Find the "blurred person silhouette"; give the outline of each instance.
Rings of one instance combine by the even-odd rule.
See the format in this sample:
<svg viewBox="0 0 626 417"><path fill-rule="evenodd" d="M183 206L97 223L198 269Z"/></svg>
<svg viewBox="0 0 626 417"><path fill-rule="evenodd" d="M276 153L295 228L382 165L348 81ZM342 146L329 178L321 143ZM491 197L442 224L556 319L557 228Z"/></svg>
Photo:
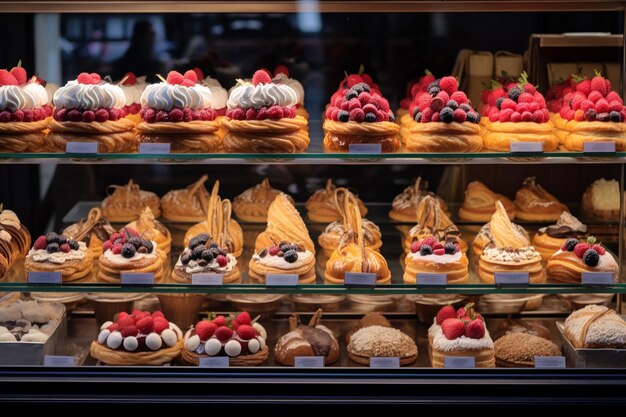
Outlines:
<svg viewBox="0 0 626 417"><path fill-rule="evenodd" d="M156 35L152 23L146 20L140 20L135 23L129 46L124 55L113 63L113 79L120 79L128 72L132 72L137 76L147 75L147 82L152 82L159 81L155 74L164 72L164 65L155 57L155 45Z"/></svg>

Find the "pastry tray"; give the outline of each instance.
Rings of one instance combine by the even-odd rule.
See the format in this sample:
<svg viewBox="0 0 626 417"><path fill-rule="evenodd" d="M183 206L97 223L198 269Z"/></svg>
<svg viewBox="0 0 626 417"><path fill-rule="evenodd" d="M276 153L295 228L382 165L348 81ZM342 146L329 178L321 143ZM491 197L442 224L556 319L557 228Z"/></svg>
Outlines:
<svg viewBox="0 0 626 417"><path fill-rule="evenodd" d="M564 322L557 322L556 325L562 340L563 351L566 357L568 367L583 368L626 368L626 349L592 349L588 348L576 349L565 335L563 327Z"/></svg>
<svg viewBox="0 0 626 417"><path fill-rule="evenodd" d="M46 355L55 355L60 354L66 344L67 336L67 316L65 311L57 326L48 338L45 343L31 342L0 342L0 365L43 365Z"/></svg>

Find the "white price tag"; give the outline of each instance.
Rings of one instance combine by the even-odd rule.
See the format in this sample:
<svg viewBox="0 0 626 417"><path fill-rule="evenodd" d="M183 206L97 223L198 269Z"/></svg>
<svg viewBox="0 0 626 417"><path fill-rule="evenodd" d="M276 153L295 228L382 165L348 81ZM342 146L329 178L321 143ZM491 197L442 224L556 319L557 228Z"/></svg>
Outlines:
<svg viewBox="0 0 626 417"><path fill-rule="evenodd" d="M399 368L400 364L399 357L370 357L370 368Z"/></svg>
<svg viewBox="0 0 626 417"><path fill-rule="evenodd" d="M121 285L136 286L154 286L154 273L126 273L122 272L121 275Z"/></svg>
<svg viewBox="0 0 626 417"><path fill-rule="evenodd" d="M444 368L475 368L475 358L470 356L469 357L465 356L445 356Z"/></svg>
<svg viewBox="0 0 626 417"><path fill-rule="evenodd" d="M297 368L320 368L324 367L324 356L296 356L294 359L294 366Z"/></svg>
<svg viewBox="0 0 626 417"><path fill-rule="evenodd" d="M447 286L447 274L431 273L417 273L416 278L416 282L417 286Z"/></svg>
<svg viewBox="0 0 626 417"><path fill-rule="evenodd" d="M543 142L510 142L510 153L543 153Z"/></svg>
<svg viewBox="0 0 626 417"><path fill-rule="evenodd" d="M298 284L298 280L299 276L296 274L266 274L266 286L295 286Z"/></svg>
<svg viewBox="0 0 626 417"><path fill-rule="evenodd" d="M354 144L349 144L349 153L354 154L382 154L382 145L379 143L356 143Z"/></svg>
<svg viewBox="0 0 626 417"><path fill-rule="evenodd" d="M228 356L216 356L214 357L203 357L199 358L198 367L220 368L228 368L230 364Z"/></svg>
<svg viewBox="0 0 626 417"><path fill-rule="evenodd" d="M197 273L192 275L192 285L205 286L223 286L223 274L209 273Z"/></svg>
<svg viewBox="0 0 626 417"><path fill-rule="evenodd" d="M74 358L75 357L71 356L46 355L44 359L44 366L57 367L70 367L74 366Z"/></svg>
<svg viewBox="0 0 626 417"><path fill-rule="evenodd" d="M583 153L615 153L616 151L615 142L597 142L583 142Z"/></svg>
<svg viewBox="0 0 626 417"><path fill-rule="evenodd" d="M32 271L28 273L27 280L28 284L43 285L62 285L62 276L60 272L55 271L37 272Z"/></svg>
<svg viewBox="0 0 626 417"><path fill-rule="evenodd" d="M529 272L495 272L495 284L499 286L525 286L529 285Z"/></svg>
<svg viewBox="0 0 626 417"><path fill-rule="evenodd" d="M98 150L99 144L98 142L67 142L66 147L66 154L98 154Z"/></svg>
<svg viewBox="0 0 626 417"><path fill-rule="evenodd" d="M534 364L535 368L566 368L566 358L563 356L534 356Z"/></svg>
<svg viewBox="0 0 626 417"><path fill-rule="evenodd" d="M615 275L610 272L582 272L581 281L582 285L593 286L608 286L612 285L615 281Z"/></svg>
<svg viewBox="0 0 626 417"><path fill-rule="evenodd" d="M140 143L139 148L139 154L160 155L165 155L170 154L171 147L171 143Z"/></svg>
<svg viewBox="0 0 626 417"><path fill-rule="evenodd" d="M376 273L364 273L346 272L344 276L344 283L346 286L361 287L376 287Z"/></svg>

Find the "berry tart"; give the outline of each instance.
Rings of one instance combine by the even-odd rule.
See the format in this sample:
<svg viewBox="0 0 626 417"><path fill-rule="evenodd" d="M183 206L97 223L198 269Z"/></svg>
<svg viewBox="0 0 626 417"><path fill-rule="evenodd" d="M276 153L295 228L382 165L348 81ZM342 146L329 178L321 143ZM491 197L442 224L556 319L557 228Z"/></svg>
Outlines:
<svg viewBox="0 0 626 417"><path fill-rule="evenodd" d="M99 258L99 270L96 277L101 281L112 283L120 283L121 279L121 273L154 273L154 282L160 281L163 276L163 258L157 246L156 242L142 238L137 231L126 226L119 232L112 235L109 240L103 242L103 253Z"/></svg>
<svg viewBox="0 0 626 417"><path fill-rule="evenodd" d="M244 311L227 318L221 315L210 314L209 319L200 321L185 334L184 345L181 356L184 362L194 365L199 365L200 358L207 357L225 356L229 358L229 364L233 366L256 366L266 361L269 355L269 350L266 343L267 333L262 325L251 318L249 313Z"/></svg>
<svg viewBox="0 0 626 417"><path fill-rule="evenodd" d="M296 93L297 99L296 110L296 114L308 120L310 116L304 106L304 101L305 95L304 88L300 82L295 79L290 77L289 69L284 65L278 65L274 70L272 81L273 83L286 85L292 88Z"/></svg>
<svg viewBox="0 0 626 417"><path fill-rule="evenodd" d="M249 263L249 276L254 279L262 283L266 282L266 275L271 274L293 274L298 275L298 282L301 284L314 283L316 279L315 262L315 254L296 243L284 241L280 241L279 243L263 248L253 255Z"/></svg>
<svg viewBox="0 0 626 417"><path fill-rule="evenodd" d="M105 322L101 327L97 339L91 343L90 352L92 357L108 365L119 365L123 366L132 365L162 365L170 362L179 356L183 347L183 334L179 327L172 322L168 321L160 311L151 313L133 309L132 313L120 312L113 321Z"/></svg>
<svg viewBox="0 0 626 417"><path fill-rule="evenodd" d="M340 356L340 350L338 342L330 329L320 323L323 311L319 308L314 314L308 324L304 325L300 323L299 316L293 315L289 318L290 330L277 341L274 351L275 360L280 364L287 366L295 366L295 357L302 356L320 356L324 357L324 364L328 365L337 361Z"/></svg>
<svg viewBox="0 0 626 417"><path fill-rule="evenodd" d="M516 208L513 202L508 198L500 194L495 193L482 183L478 181L471 181L468 185L465 191L465 197L461 207L458 209L458 219L475 222L488 222L495 211L495 202L499 200L504 206L508 216L512 220L515 218Z"/></svg>
<svg viewBox="0 0 626 417"><path fill-rule="evenodd" d="M559 117L555 117L556 126L561 132L562 143L567 151L583 151L585 142L614 142L618 152L626 150L626 109L619 94L613 90L610 81L598 73L591 79L580 79L575 86L575 91L563 95L562 106L559 111Z"/></svg>
<svg viewBox="0 0 626 417"><path fill-rule="evenodd" d="M613 274L614 280L617 279L619 268L614 258L593 236L589 236L586 240L580 240L577 238L571 238L566 241L561 248L554 253L548 260L547 271L548 276L551 280L569 283L580 283L581 281L583 272L608 272Z"/></svg>
<svg viewBox="0 0 626 417"><path fill-rule="evenodd" d="M222 123L226 130L224 141L226 151L233 153L297 153L305 151L309 145L308 121L304 117L297 115L298 96L295 90L286 83L274 83L266 70L259 70L254 73L251 83L241 81L231 90L228 101L228 110Z"/></svg>
<svg viewBox="0 0 626 417"><path fill-rule="evenodd" d="M595 305L587 305L587 306L570 314L565 321L563 325L563 333L575 349L626 349L626 323L616 311L605 306Z"/></svg>
<svg viewBox="0 0 626 417"><path fill-rule="evenodd" d="M483 146L483 142L478 124L480 120L479 114L475 111L465 93L458 90L458 83L454 77L449 76L433 81L428 87L427 94L420 94L412 114L414 122L403 129L403 140L407 151L416 152L479 152Z"/></svg>
<svg viewBox="0 0 626 417"><path fill-rule="evenodd" d="M274 200L281 192L281 191L272 187L269 182L268 178L264 178L262 182L244 191L233 200L233 210L239 219L246 222L255 223L266 223L267 221L269 207ZM294 202L290 196L287 196L293 205Z"/></svg>
<svg viewBox="0 0 626 417"><path fill-rule="evenodd" d="M462 252L458 243L454 242L438 242L435 237L431 236L421 240L415 240L411 243L410 250L405 259L405 269L403 277L405 283L410 284L416 284L416 277L418 273L436 273L446 274L448 284L462 284L469 280L468 264L469 264L467 256Z"/></svg>
<svg viewBox="0 0 626 417"><path fill-rule="evenodd" d="M156 220L154 215L149 207L145 207L138 219L126 225L126 227L139 233L142 239L149 240L153 242L156 242L159 253L163 258L164 262L168 263L171 250L172 237L170 231L160 222Z"/></svg>
<svg viewBox="0 0 626 417"><path fill-rule="evenodd" d="M125 96L124 110L127 118L134 122L136 124L140 123L142 119L140 115L141 107L141 97L147 85L145 76L137 77L133 72L128 72L122 79L119 84L118 84L123 91Z"/></svg>
<svg viewBox="0 0 626 417"><path fill-rule="evenodd" d="M107 196L103 201L101 205L103 215L111 222L127 222L132 221L138 218L145 207L149 207L154 215L157 217L161 214L159 197L154 193L140 189L139 185L135 184L132 179L125 185L110 185L107 190L107 194L111 188L114 192Z"/></svg>
<svg viewBox="0 0 626 417"><path fill-rule="evenodd" d="M334 221L327 226L318 238L318 242L322 248L325 255L330 256L334 250L338 247L342 237L346 232L346 226L348 223L347 213L352 205L360 208L356 195L351 192L346 188L335 188L333 193L336 206L339 210L341 214L341 219ZM378 226L368 219L362 218L361 221L362 230L365 246L374 250L379 251L382 244L382 235Z"/></svg>
<svg viewBox="0 0 626 417"><path fill-rule="evenodd" d="M205 220L192 226L185 234L184 239L185 246L189 245L192 238L203 233L207 233L220 248L226 248L227 252L238 258L243 252L244 241L242 229L238 222L231 218L232 214L232 205L229 199L224 200L218 195L219 189L219 181L216 181L214 185L206 207Z"/></svg>
<svg viewBox="0 0 626 417"><path fill-rule="evenodd" d="M329 178L325 187L314 192L304 205L307 210L307 218L315 222L324 223L328 223L342 219L342 213L340 208L337 204L335 197L335 192L337 188L332 182L332 179ZM364 203L361 199L358 199L358 203L360 211L363 217L367 215L368 210ZM339 202L343 205L343 201Z"/></svg>
<svg viewBox="0 0 626 417"><path fill-rule="evenodd" d="M135 123L125 117L126 113L124 109L126 98L122 89L118 86L101 80L100 75L96 74L81 73L76 80L72 80L55 92L53 100L55 109L48 125L50 132L47 137L50 148L64 152L68 141L94 141L99 143L99 152L127 152L136 150L137 144L133 130Z"/></svg>
<svg viewBox="0 0 626 417"><path fill-rule="evenodd" d="M414 108L419 97L425 94L428 94L428 86L436 80L436 78L429 70L425 70L425 74L416 81L408 84L405 98L400 101L398 110L396 112L396 122L399 122L402 128L407 127L412 120L411 114L413 114ZM401 135L404 137L401 128Z"/></svg>
<svg viewBox="0 0 626 417"><path fill-rule="evenodd" d="M326 264L324 275L326 283L335 284L343 284L346 272L363 273L374 273L376 276L376 284L388 284L391 280L391 273L384 257L376 250L366 246L363 231L362 218L358 206L354 200L351 201L346 197L344 226L345 230L339 241L337 248L333 251Z"/></svg>
<svg viewBox="0 0 626 417"><path fill-rule="evenodd" d="M204 185L209 176L203 175L199 180L183 189L169 191L161 199L162 217L169 221L186 223L193 222L202 222L206 217L206 211L209 204L210 196Z"/></svg>
<svg viewBox="0 0 626 417"><path fill-rule="evenodd" d="M104 241L108 240L115 230L106 219L103 219L100 208L92 208L89 213L87 218L81 218L79 222L73 224L64 229L63 234L71 237L78 241L84 242L91 251L94 257L98 257L102 254L103 250L102 246Z"/></svg>
<svg viewBox="0 0 626 417"><path fill-rule="evenodd" d="M45 146L43 131L47 128L47 120L51 109L48 105L48 97L45 88L37 82L35 77L29 80L25 69L18 62L18 66L14 67L9 71L5 69L0 70L0 149L7 152L41 151Z"/></svg>
<svg viewBox="0 0 626 417"><path fill-rule="evenodd" d="M142 143L170 143L172 152L183 153L213 153L222 150L222 139L218 132L220 125L217 115L216 107L222 106L218 95L214 96L211 88L198 83L197 73L192 70L187 70L184 75L174 71L169 72L166 79L162 79L161 83L152 84L146 87L141 97L142 108L140 112L143 121L137 125L138 137Z"/></svg>
<svg viewBox="0 0 626 417"><path fill-rule="evenodd" d="M584 239L587 235L587 226L583 224L574 216L567 212L563 212L556 224L545 227L539 229L537 233L533 236L532 241L534 248L541 254L543 261L548 261L556 251L557 251L565 244L568 239Z"/></svg>
<svg viewBox="0 0 626 417"><path fill-rule="evenodd" d="M589 221L610 222L619 222L620 200L620 190L619 183L616 179L606 180L602 178L595 181L587 187L582 196L581 213L584 218Z"/></svg>
<svg viewBox="0 0 626 417"><path fill-rule="evenodd" d="M399 132L401 128L395 123L395 117L389 106L388 102L382 95L380 91L365 80L365 75L352 74L341 84L346 86L332 96L331 101L326 110L323 128L325 133L323 145L325 151L334 152L345 152L349 151L350 144L380 144L382 152L388 153L399 151L401 144Z"/></svg>
<svg viewBox="0 0 626 417"><path fill-rule="evenodd" d="M287 241L292 242L315 255L315 246L310 236L306 226L299 213L293 204L291 198L284 193L280 193L274 200L268 209L267 224L266 230L257 236L255 243L255 251L260 252L262 249L271 247L282 241Z"/></svg>
<svg viewBox="0 0 626 417"><path fill-rule="evenodd" d="M445 368L445 357L475 357L475 368L490 368L495 367L494 344L486 327L483 317L474 311L473 304L468 307L461 307L456 313L453 307L445 306L440 310L435 319L435 323L429 330L429 341L432 348L432 367L437 368Z"/></svg>
<svg viewBox="0 0 626 417"><path fill-rule="evenodd" d="M495 272L527 272L529 276L529 283L534 284L545 282L546 274L542 266L541 254L532 246L527 234L520 231L518 227L511 222L502 204L498 201L496 205L496 211L493 215L489 224L492 241L485 246L479 259L479 276L482 281L488 283L495 283Z"/></svg>
<svg viewBox="0 0 626 417"><path fill-rule="evenodd" d="M79 242L65 235L50 232L50 233L38 237L35 241L25 260L24 265L26 272L60 272L62 276L62 282L68 282L75 281L86 277L90 274L93 268L93 255L90 249L83 242Z"/></svg>
<svg viewBox="0 0 626 417"><path fill-rule="evenodd" d="M445 202L439 197L432 192L428 191L428 182L419 177L417 177L414 182L395 197L392 202L392 209L389 213L390 218L397 221L411 223L415 221L415 219L417 208L423 199L427 196L433 196L445 214L449 215L448 207Z"/></svg>
<svg viewBox="0 0 626 417"><path fill-rule="evenodd" d="M410 229L403 242L404 252L409 253L414 241L418 240L421 241L428 237L434 237L435 241L442 244L451 243L458 245L464 254L467 250L468 245L463 239L459 229L442 209L436 198L431 196L425 196L417 207L415 220L418 223Z"/></svg>
<svg viewBox="0 0 626 417"><path fill-rule="evenodd" d="M541 185L537 184L535 177L527 177L522 186L516 193L514 201L517 208L516 216L519 220L532 221L557 221L563 212L569 212L568 208L563 204L554 196L545 190Z"/></svg>
<svg viewBox="0 0 626 417"><path fill-rule="evenodd" d="M398 357L401 366L409 365L413 363L417 360L418 350L414 340L406 334L397 329L376 325L361 328L352 335L347 346L348 355L351 360L359 364L369 366L371 357Z"/></svg>
<svg viewBox="0 0 626 417"><path fill-rule="evenodd" d="M544 96L528 81L524 72L520 78L519 83L497 88L491 91L488 102L494 105L487 104L483 109L483 133L484 149L509 153L512 142L543 142L543 151L548 152L556 150L560 142L554 132L554 126L550 119L550 116Z"/></svg>
<svg viewBox="0 0 626 417"><path fill-rule="evenodd" d="M242 278L235 256L229 253L226 248L220 248L218 243L214 242L208 234L202 233L192 238L179 257L172 272L172 279L177 282L190 283L192 280L192 274L201 273L209 273L222 274L224 283L230 283L238 281Z"/></svg>

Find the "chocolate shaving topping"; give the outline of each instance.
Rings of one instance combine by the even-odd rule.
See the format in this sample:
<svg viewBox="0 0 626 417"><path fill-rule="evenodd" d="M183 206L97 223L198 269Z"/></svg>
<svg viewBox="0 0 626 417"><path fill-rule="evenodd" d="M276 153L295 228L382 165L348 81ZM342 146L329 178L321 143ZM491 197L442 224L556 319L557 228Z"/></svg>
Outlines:
<svg viewBox="0 0 626 417"><path fill-rule="evenodd" d="M585 234L574 230L568 226L562 226L553 228L548 227L546 231L547 235L554 238L581 238L585 236Z"/></svg>

